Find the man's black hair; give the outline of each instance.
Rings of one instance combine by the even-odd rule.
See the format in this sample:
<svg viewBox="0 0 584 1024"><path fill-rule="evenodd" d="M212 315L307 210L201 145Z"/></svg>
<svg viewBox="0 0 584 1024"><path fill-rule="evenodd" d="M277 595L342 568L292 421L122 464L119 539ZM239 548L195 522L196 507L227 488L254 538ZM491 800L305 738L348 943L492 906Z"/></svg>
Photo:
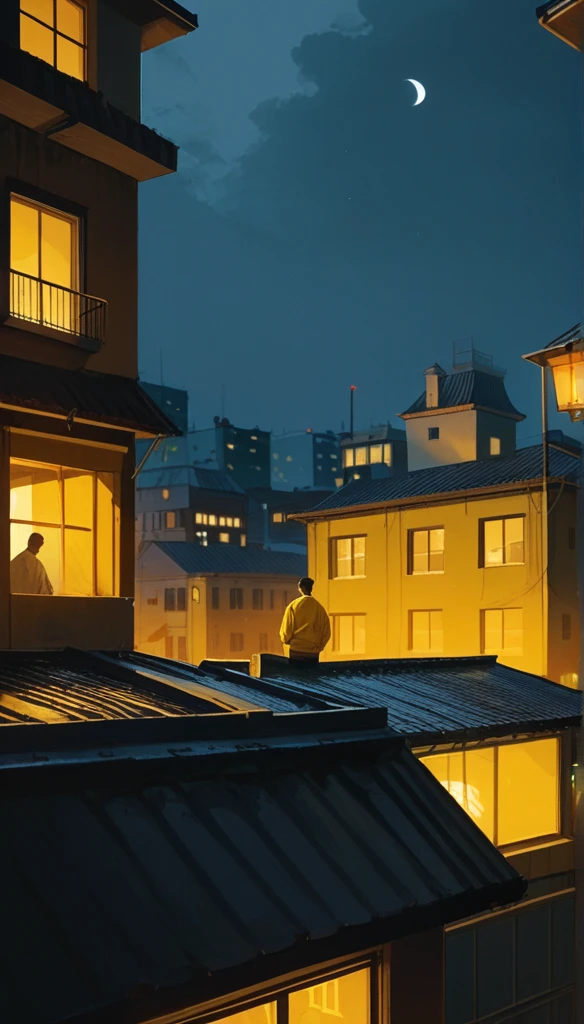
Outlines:
<svg viewBox="0 0 584 1024"><path fill-rule="evenodd" d="M309 595L311 594L314 584L314 580L308 577L305 577L300 580L298 585L301 590Z"/></svg>

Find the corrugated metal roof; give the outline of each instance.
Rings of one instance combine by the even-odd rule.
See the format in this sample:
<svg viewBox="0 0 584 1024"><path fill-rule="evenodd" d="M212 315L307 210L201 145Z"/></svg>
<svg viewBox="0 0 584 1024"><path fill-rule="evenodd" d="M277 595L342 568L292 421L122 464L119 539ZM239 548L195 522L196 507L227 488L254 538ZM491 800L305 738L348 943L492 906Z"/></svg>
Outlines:
<svg viewBox="0 0 584 1024"><path fill-rule="evenodd" d="M231 986L239 968L249 983L255 967L265 971L272 953L291 965L295 956L315 963L336 952L351 953L414 931L422 931L521 897L526 884L424 766L393 741L383 752L364 741L358 751L337 748L323 759L318 744L291 761L289 752L281 762L238 754L216 774L196 773L196 759L178 764L176 782L143 785L120 766L117 784L85 787L73 768L56 789L4 790L0 799L3 840L0 846L0 870L5 881L2 900L3 951L0 1020L50 1024L103 1008L108 1022L128 1020L128 1002L144 986L161 1000L189 982L192 1002L201 1001L209 985Z"/></svg>
<svg viewBox="0 0 584 1024"><path fill-rule="evenodd" d="M352 483L342 488L314 508L312 512L405 501L410 498L462 492L540 479L543 472L543 445L538 445L517 450L512 455L429 468L411 472L402 477L384 478L361 483ZM577 454L558 450L548 444L548 476L556 478L564 478L573 482L577 480L579 461Z"/></svg>
<svg viewBox="0 0 584 1024"><path fill-rule="evenodd" d="M308 694L337 706L388 707L388 725L397 732L413 740L428 742L460 736L485 736L515 731L520 728L536 729L578 724L582 711L582 693L542 678L507 667L491 657L366 660L323 663L305 670L284 658L263 655L261 659L261 679L254 680L260 691L263 680L270 686L279 688L282 696L306 701Z"/></svg>
<svg viewBox="0 0 584 1024"><path fill-rule="evenodd" d="M116 666L113 658L102 658L83 652L67 650L51 652L0 652L0 726L36 723L66 723L176 716L217 713L230 709L223 707L219 694L216 701L212 688L207 693L183 692L171 686L157 685L155 681L135 669L125 671Z"/></svg>
<svg viewBox="0 0 584 1024"><path fill-rule="evenodd" d="M219 470L204 469L194 466L158 466L141 471L137 478L137 485L139 489L183 486L214 491L230 492L243 496L245 492L229 474Z"/></svg>
<svg viewBox="0 0 584 1024"><path fill-rule="evenodd" d="M492 373L487 373L477 369L466 369L439 377L437 409L447 409L470 405L503 413L519 421L525 418L513 405L506 392L504 378ZM400 416L412 416L427 411L426 391Z"/></svg>
<svg viewBox="0 0 584 1024"><path fill-rule="evenodd" d="M140 386L138 381L117 375L84 370L66 370L59 367L22 360L0 354L0 402L36 412L45 412L67 417L74 411L77 419L112 425L152 435L162 434L172 436L177 433L177 429Z"/></svg>
<svg viewBox="0 0 584 1024"><path fill-rule="evenodd" d="M157 541L153 543L169 557L187 574L274 575L290 576L299 579L306 574L307 568L306 556L299 554L266 550L251 547L241 548L234 545L224 545L218 544L205 547L190 542L169 542Z"/></svg>

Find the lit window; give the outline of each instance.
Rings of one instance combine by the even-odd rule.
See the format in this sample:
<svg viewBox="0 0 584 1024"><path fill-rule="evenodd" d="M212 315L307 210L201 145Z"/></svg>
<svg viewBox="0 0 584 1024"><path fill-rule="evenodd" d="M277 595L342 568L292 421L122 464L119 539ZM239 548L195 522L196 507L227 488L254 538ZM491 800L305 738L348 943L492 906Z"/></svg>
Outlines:
<svg viewBox="0 0 584 1024"><path fill-rule="evenodd" d="M230 534L227 532L220 532L219 535L219 542L222 543L229 543L230 541Z"/></svg>
<svg viewBox="0 0 584 1024"><path fill-rule="evenodd" d="M208 519L208 525L213 526L217 526L217 516L213 514L209 514Z"/></svg>
<svg viewBox="0 0 584 1024"><path fill-rule="evenodd" d="M444 530L441 526L436 528L413 530L408 531L408 574L444 573Z"/></svg>
<svg viewBox="0 0 584 1024"><path fill-rule="evenodd" d="M82 298L79 294L79 220L52 208L33 203L12 194L10 202L10 312L12 316L51 327L72 334L86 334L88 330L80 319L88 311L80 305Z"/></svg>
<svg viewBox="0 0 584 1024"><path fill-rule="evenodd" d="M286 462L290 462L289 463L293 461L293 457L291 455L287 455L289 456L286 456Z"/></svg>
<svg viewBox="0 0 584 1024"><path fill-rule="evenodd" d="M418 610L410 612L410 650L419 653L427 653L438 654L443 652L443 615L442 610Z"/></svg>
<svg viewBox="0 0 584 1024"><path fill-rule="evenodd" d="M229 463L227 463L226 466L227 469L233 472L234 468L233 464Z"/></svg>
<svg viewBox="0 0 584 1024"><path fill-rule="evenodd" d="M231 517L227 517L226 520L226 526L232 528L233 526L233 518Z"/></svg>
<svg viewBox="0 0 584 1024"><path fill-rule="evenodd" d="M428 430L428 440L435 440L439 439L440 435L440 428L436 427L429 427Z"/></svg>
<svg viewBox="0 0 584 1024"><path fill-rule="evenodd" d="M243 607L243 588L230 588L230 610L241 610Z"/></svg>
<svg viewBox="0 0 584 1024"><path fill-rule="evenodd" d="M331 547L331 578L352 578L365 576L365 536L337 538L332 540Z"/></svg>
<svg viewBox="0 0 584 1024"><path fill-rule="evenodd" d="M177 516L175 511L169 511L165 513L165 523L167 529L175 529L177 526Z"/></svg>
<svg viewBox="0 0 584 1024"><path fill-rule="evenodd" d="M384 451L384 455L383 460L386 465L391 466L392 464L392 444L386 443L383 447Z"/></svg>
<svg viewBox="0 0 584 1024"><path fill-rule="evenodd" d="M502 609L487 609L482 611L482 628L483 654L523 655L523 610L519 608L506 608Z"/></svg>
<svg viewBox="0 0 584 1024"><path fill-rule="evenodd" d="M225 446L230 450L234 450L234 444L230 443L229 443Z"/></svg>
<svg viewBox="0 0 584 1024"><path fill-rule="evenodd" d="M333 453L330 453L330 458L334 460L337 460L337 454Z"/></svg>
<svg viewBox="0 0 584 1024"><path fill-rule="evenodd" d="M176 588L166 588L164 594L165 595L164 602L164 610L168 612L176 610Z"/></svg>
<svg viewBox="0 0 584 1024"><path fill-rule="evenodd" d="M208 546L208 535L207 531L197 531L195 535L200 546Z"/></svg>
<svg viewBox="0 0 584 1024"><path fill-rule="evenodd" d="M241 633L230 633L230 652L239 652L243 651L244 647L244 635Z"/></svg>
<svg viewBox="0 0 584 1024"><path fill-rule="evenodd" d="M277 453L273 453L272 457L274 461L275 460L279 460L279 454Z"/></svg>
<svg viewBox="0 0 584 1024"><path fill-rule="evenodd" d="M241 528L242 522L241 524L241 520L238 516L233 519L233 527L236 528Z"/></svg>
<svg viewBox="0 0 584 1024"><path fill-rule="evenodd" d="M10 463L10 521L11 569L11 593L84 596L113 596L117 591L119 544L117 520L119 512L119 478L117 474L69 468L14 459ZM29 539L33 533L38 537L29 545ZM38 543L38 552L32 553Z"/></svg>
<svg viewBox="0 0 584 1024"><path fill-rule="evenodd" d="M345 448L343 452L343 465L346 469L354 466L354 449L350 448Z"/></svg>
<svg viewBox="0 0 584 1024"><path fill-rule="evenodd" d="M252 606L253 610L263 610L264 605L263 598L263 589L253 589L252 594Z"/></svg>
<svg viewBox="0 0 584 1024"><path fill-rule="evenodd" d="M224 517L219 517L219 525L220 527L224 527L227 525L226 518Z"/></svg>
<svg viewBox="0 0 584 1024"><path fill-rule="evenodd" d="M284 521L284 517L283 513L279 512L274 512L272 515L272 522L275 523L281 523Z"/></svg>
<svg viewBox="0 0 584 1024"><path fill-rule="evenodd" d="M166 487L162 490L162 494L163 500L169 500L170 494L169 495L169 491Z"/></svg>
<svg viewBox="0 0 584 1024"><path fill-rule="evenodd" d="M497 456L501 454L501 442L500 438L496 437L490 437L489 444L489 450L491 456Z"/></svg>
<svg viewBox="0 0 584 1024"><path fill-rule="evenodd" d="M246 547L247 539L245 534L241 534L240 537L240 546L242 547Z"/></svg>
<svg viewBox="0 0 584 1024"><path fill-rule="evenodd" d="M382 463L383 459L383 444L375 444L370 446L369 453L369 460L371 464L377 464Z"/></svg>
<svg viewBox="0 0 584 1024"><path fill-rule="evenodd" d="M359 480L361 477L359 473L354 473L353 476L353 480Z"/></svg>
<svg viewBox="0 0 584 1024"><path fill-rule="evenodd" d="M332 652L343 654L364 654L366 649L365 614L343 614L332 616Z"/></svg>
<svg viewBox="0 0 584 1024"><path fill-rule="evenodd" d="M256 450L255 446L254 448L250 448L249 451L250 453L254 453L255 454L257 450Z"/></svg>
<svg viewBox="0 0 584 1024"><path fill-rule="evenodd" d="M322 459L323 457L322 453L317 453L317 459Z"/></svg>
<svg viewBox="0 0 584 1024"><path fill-rule="evenodd" d="M193 603L200 603L200 589L196 586L192 586L191 591L191 595Z"/></svg>
<svg viewBox="0 0 584 1024"><path fill-rule="evenodd" d="M524 563L524 516L515 516L498 519L489 519L480 521L480 563L482 567L488 567Z"/></svg>
<svg viewBox="0 0 584 1024"><path fill-rule="evenodd" d="M85 9L83 5L70 0L20 0L20 48L70 76L83 81L86 77L86 42Z"/></svg>
<svg viewBox="0 0 584 1024"><path fill-rule="evenodd" d="M439 782L444 786L495 845L501 846L556 834L559 830L559 746L556 737L446 754L432 755L421 759Z"/></svg>
<svg viewBox="0 0 584 1024"><path fill-rule="evenodd" d="M195 518L195 523L198 524L203 524L204 520L203 515L202 513L196 513Z"/></svg>
<svg viewBox="0 0 584 1024"><path fill-rule="evenodd" d="M368 461L368 450L367 445L363 447L359 447L355 449L355 465L358 466L366 465Z"/></svg>

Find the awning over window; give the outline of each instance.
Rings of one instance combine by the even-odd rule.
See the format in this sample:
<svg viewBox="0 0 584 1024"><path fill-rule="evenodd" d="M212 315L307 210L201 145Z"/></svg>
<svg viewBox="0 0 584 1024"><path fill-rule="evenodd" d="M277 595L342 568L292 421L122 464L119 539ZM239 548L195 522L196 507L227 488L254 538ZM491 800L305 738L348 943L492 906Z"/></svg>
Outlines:
<svg viewBox="0 0 584 1024"><path fill-rule="evenodd" d="M84 370L72 371L0 355L0 405L66 418L72 415L75 421L105 425L131 431L141 436L179 436L180 432L141 387L136 379Z"/></svg>

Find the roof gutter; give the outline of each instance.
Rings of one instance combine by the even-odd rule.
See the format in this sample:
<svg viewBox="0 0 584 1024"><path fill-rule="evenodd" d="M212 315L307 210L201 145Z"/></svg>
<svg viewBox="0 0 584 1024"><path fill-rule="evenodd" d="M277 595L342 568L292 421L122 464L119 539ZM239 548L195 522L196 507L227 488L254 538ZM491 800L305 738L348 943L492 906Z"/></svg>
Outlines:
<svg viewBox="0 0 584 1024"><path fill-rule="evenodd" d="M320 519L324 520L357 515L366 515L383 511L405 509L411 506L433 505L464 501L481 498L493 494L515 493L533 489L540 489L543 485L542 477L501 485L493 485L461 491L444 492L401 498L390 501L318 510L288 515L288 519L301 522L307 522ZM572 484L564 477L547 477L548 485L554 483L560 485Z"/></svg>

